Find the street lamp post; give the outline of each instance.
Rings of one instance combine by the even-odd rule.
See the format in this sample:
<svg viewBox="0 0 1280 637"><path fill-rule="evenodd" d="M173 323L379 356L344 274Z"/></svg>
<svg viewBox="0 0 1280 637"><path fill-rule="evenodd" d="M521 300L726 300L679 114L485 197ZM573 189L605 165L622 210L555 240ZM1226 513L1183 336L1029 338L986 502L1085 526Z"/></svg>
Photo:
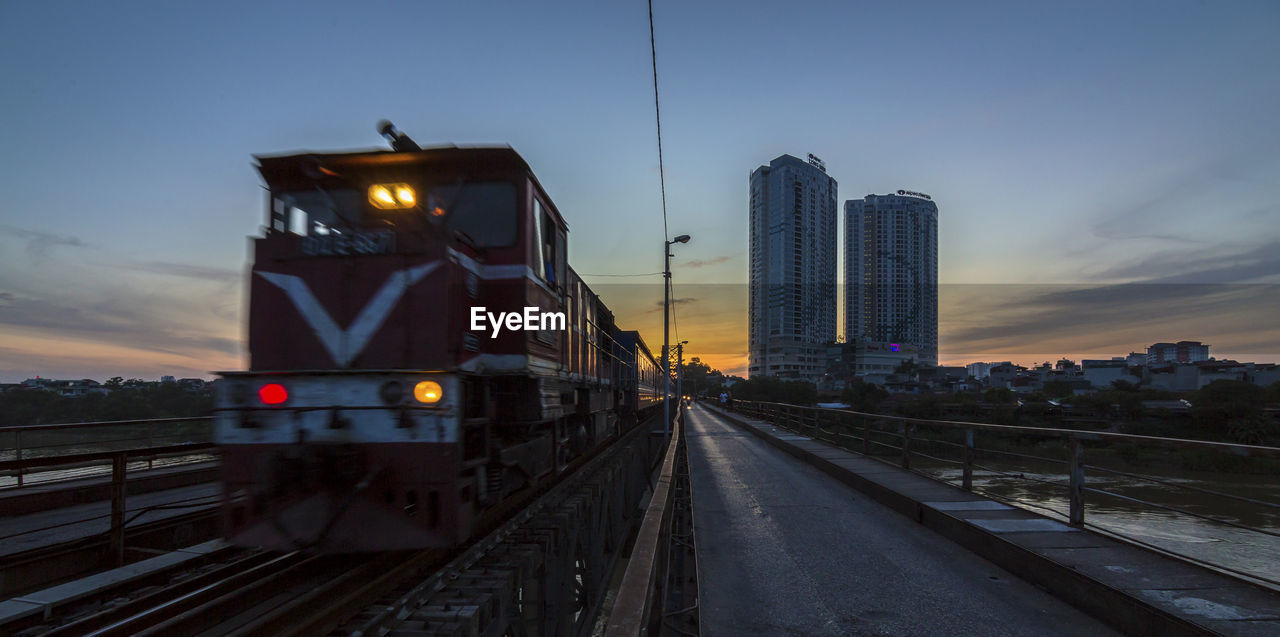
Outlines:
<svg viewBox="0 0 1280 637"><path fill-rule="evenodd" d="M671 277L670 264L670 246L674 243L687 243L690 239L690 235L678 235L674 239L664 242L664 339L662 353L665 382L664 401L664 420L663 424L664 442L670 439L670 413L671 375L669 349L670 295L670 281Z"/></svg>

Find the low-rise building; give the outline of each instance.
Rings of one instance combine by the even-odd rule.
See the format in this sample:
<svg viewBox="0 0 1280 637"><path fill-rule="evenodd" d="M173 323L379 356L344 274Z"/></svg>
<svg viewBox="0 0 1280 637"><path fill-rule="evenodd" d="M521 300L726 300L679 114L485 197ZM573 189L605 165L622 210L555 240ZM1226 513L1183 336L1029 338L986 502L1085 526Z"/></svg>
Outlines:
<svg viewBox="0 0 1280 637"><path fill-rule="evenodd" d="M1109 360L1096 360L1086 359L1082 361L1082 376L1093 388L1102 389L1109 389L1115 381L1120 380L1137 385L1141 382L1141 378L1132 374L1126 358L1117 357Z"/></svg>
<svg viewBox="0 0 1280 637"><path fill-rule="evenodd" d="M1180 341L1176 343L1163 342L1155 343L1147 349L1147 365L1156 366L1171 363L1192 363L1209 360L1209 346L1197 341Z"/></svg>
<svg viewBox="0 0 1280 637"><path fill-rule="evenodd" d="M971 363L966 366L969 376L981 380L988 377L993 363L977 362L975 363Z"/></svg>

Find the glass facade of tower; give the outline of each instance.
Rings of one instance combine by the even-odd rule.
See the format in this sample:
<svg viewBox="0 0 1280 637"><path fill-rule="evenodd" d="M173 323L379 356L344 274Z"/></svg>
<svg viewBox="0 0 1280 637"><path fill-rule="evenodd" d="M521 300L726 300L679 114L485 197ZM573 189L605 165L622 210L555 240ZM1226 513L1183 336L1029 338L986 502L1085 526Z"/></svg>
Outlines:
<svg viewBox="0 0 1280 637"><path fill-rule="evenodd" d="M919 350L919 361L936 365L938 358L938 209L936 203L923 194L901 191L896 195L873 195L845 202L845 335L852 342L860 339L913 345Z"/></svg>
<svg viewBox="0 0 1280 637"><path fill-rule="evenodd" d="M808 162L786 154L752 172L750 179L750 316L749 330L750 376L775 376L816 381L825 371L824 345L836 340L837 182L827 174L821 161L811 155Z"/></svg>

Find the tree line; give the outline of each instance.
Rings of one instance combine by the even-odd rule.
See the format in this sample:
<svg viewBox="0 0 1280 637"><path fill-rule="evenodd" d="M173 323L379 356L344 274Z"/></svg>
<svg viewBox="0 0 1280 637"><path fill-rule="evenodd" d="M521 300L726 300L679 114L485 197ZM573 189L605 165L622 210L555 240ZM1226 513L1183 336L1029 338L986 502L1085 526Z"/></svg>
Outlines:
<svg viewBox="0 0 1280 637"><path fill-rule="evenodd" d="M79 396L62 396L56 392L40 389L15 389L0 394L0 426L13 426L60 423L166 418L197 417L210 415L213 404L212 393L207 389L191 389L177 383L149 383L136 379L125 380L116 376L103 384L109 393L93 392Z"/></svg>

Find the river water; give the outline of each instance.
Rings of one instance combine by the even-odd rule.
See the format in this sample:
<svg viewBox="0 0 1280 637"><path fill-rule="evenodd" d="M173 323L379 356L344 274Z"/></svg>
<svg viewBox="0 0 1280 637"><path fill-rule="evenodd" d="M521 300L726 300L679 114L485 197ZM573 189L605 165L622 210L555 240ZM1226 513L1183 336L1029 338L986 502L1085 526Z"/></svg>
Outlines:
<svg viewBox="0 0 1280 637"><path fill-rule="evenodd" d="M1280 537L1234 527L1091 492L1085 492L1085 524L1170 551L1280 583ZM1280 505L1280 476L1165 471L1151 475L1169 484L1162 484L1086 469L1086 486L1153 503L1181 509L1280 534L1280 509L1179 488L1186 485ZM1001 473L974 468L973 489L1035 512L1066 520L1069 509L1066 466L1022 460L995 460L983 458L976 463ZM958 485L963 478L959 466L913 456L912 468ZM1032 481L1058 482L1061 486Z"/></svg>

